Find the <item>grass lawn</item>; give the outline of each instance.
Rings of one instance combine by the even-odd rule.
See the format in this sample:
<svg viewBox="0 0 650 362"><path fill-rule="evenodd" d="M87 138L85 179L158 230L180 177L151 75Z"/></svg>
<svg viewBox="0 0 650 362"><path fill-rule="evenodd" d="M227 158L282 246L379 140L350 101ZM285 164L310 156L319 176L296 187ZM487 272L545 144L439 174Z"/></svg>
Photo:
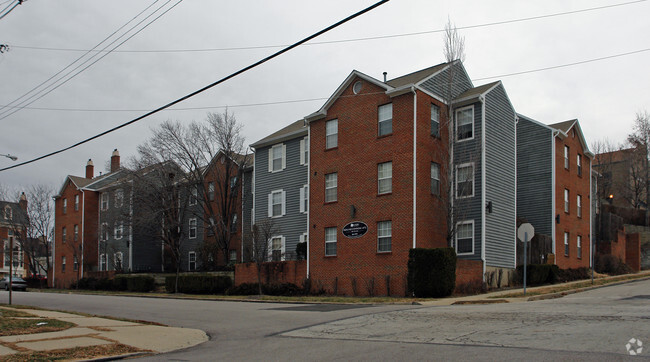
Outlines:
<svg viewBox="0 0 650 362"><path fill-rule="evenodd" d="M132 347L120 344L113 344L109 345L105 345L67 349L40 352L34 351L17 353L17 354L0 357L0 362L44 361L65 360L84 360L108 356L112 356L140 352L142 351Z"/></svg>
<svg viewBox="0 0 650 362"><path fill-rule="evenodd" d="M53 319L41 318L31 318L27 319L19 318L2 318L0 321L0 336L4 336L28 334L59 331L67 329L76 325L72 323Z"/></svg>

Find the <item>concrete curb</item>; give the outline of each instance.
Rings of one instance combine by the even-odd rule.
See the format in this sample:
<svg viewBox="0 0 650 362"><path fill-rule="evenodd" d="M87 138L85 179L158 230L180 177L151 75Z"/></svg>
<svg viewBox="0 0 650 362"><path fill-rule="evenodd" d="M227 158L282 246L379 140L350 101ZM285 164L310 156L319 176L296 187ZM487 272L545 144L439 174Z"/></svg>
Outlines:
<svg viewBox="0 0 650 362"><path fill-rule="evenodd" d="M553 299L564 297L564 296L601 288L610 286L614 286L639 281L650 280L650 276L641 278L625 280L609 283L601 285L596 285L588 287L574 289L560 292L545 294L529 297L526 301L533 301Z"/></svg>

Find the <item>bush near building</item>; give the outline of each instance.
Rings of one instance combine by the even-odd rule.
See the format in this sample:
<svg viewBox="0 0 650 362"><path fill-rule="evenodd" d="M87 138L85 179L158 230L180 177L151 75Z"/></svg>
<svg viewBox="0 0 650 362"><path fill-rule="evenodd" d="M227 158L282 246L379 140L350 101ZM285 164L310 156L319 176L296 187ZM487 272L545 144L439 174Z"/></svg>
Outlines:
<svg viewBox="0 0 650 362"><path fill-rule="evenodd" d="M224 294L228 289L232 287L232 279L228 276L201 274L194 275L182 275L178 277L178 293L197 294ZM176 278L175 276L170 276L165 278L166 291L173 294L175 288Z"/></svg>
<svg viewBox="0 0 650 362"><path fill-rule="evenodd" d="M455 288L456 268L456 254L454 248L438 248L432 249L417 248L409 250L408 273L407 281L408 285L408 292L416 297L424 298L431 297L442 297L451 295Z"/></svg>

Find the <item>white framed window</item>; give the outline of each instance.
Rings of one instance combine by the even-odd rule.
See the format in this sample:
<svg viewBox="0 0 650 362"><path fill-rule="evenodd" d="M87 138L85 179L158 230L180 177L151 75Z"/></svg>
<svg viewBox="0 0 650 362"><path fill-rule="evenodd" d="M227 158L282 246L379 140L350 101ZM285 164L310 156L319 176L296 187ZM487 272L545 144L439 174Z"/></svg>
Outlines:
<svg viewBox="0 0 650 362"><path fill-rule="evenodd" d="M434 195L440 195L440 166L438 163L432 162L431 165L431 193Z"/></svg>
<svg viewBox="0 0 650 362"><path fill-rule="evenodd" d="M577 237L577 258L581 259L582 257L582 238L579 234Z"/></svg>
<svg viewBox="0 0 650 362"><path fill-rule="evenodd" d="M273 236L270 241L271 245L270 252L270 257L272 261L280 261L284 260L285 250L285 238L282 236Z"/></svg>
<svg viewBox="0 0 650 362"><path fill-rule="evenodd" d="M570 236L568 232L564 232L564 252L565 256L569 256L569 240Z"/></svg>
<svg viewBox="0 0 650 362"><path fill-rule="evenodd" d="M108 224L105 222L101 224L101 231L100 229L101 236L101 240L105 240L104 241L108 240L109 237Z"/></svg>
<svg viewBox="0 0 650 362"><path fill-rule="evenodd" d="M192 251L191 250L188 254L188 271L196 271L196 252Z"/></svg>
<svg viewBox="0 0 650 362"><path fill-rule="evenodd" d="M286 213L286 192L283 190L276 190L271 192L268 196L268 217L283 217Z"/></svg>
<svg viewBox="0 0 650 362"><path fill-rule="evenodd" d="M237 260L237 251L233 249L229 250L229 260L231 263L235 263Z"/></svg>
<svg viewBox="0 0 650 362"><path fill-rule="evenodd" d="M569 213L570 209L569 195L569 191L570 190L566 189L564 191L564 209L565 213Z"/></svg>
<svg viewBox="0 0 650 362"><path fill-rule="evenodd" d="M336 227L329 227L325 229L325 256L333 256L337 255L337 231Z"/></svg>
<svg viewBox="0 0 650 362"><path fill-rule="evenodd" d="M474 138L474 112L473 106L469 106L456 110L456 127L457 141L469 140Z"/></svg>
<svg viewBox="0 0 650 362"><path fill-rule="evenodd" d="M456 251L457 255L470 255L474 254L474 220L458 222L456 226L455 239L455 243Z"/></svg>
<svg viewBox="0 0 650 362"><path fill-rule="evenodd" d="M122 207L123 205L124 194L122 189L117 189L115 192L115 206L118 207Z"/></svg>
<svg viewBox="0 0 650 362"><path fill-rule="evenodd" d="M378 164L378 194L387 194L392 192L392 162L386 162Z"/></svg>
<svg viewBox="0 0 650 362"><path fill-rule="evenodd" d="M106 254L100 254L100 261L99 270L102 271L107 271L107 258Z"/></svg>
<svg viewBox="0 0 650 362"><path fill-rule="evenodd" d="M303 165L307 165L309 161L309 139L306 135L300 142L300 164Z"/></svg>
<svg viewBox="0 0 650 362"><path fill-rule="evenodd" d="M62 256L61 259L61 271L64 272L65 272L66 268L66 256Z"/></svg>
<svg viewBox="0 0 650 362"><path fill-rule="evenodd" d="M6 208L5 213L5 219L11 219L11 210L10 208ZM63 200L63 214L67 214L67 200L65 197Z"/></svg>
<svg viewBox="0 0 650 362"><path fill-rule="evenodd" d="M108 193L102 193L101 196L101 210L103 211L108 210L109 206L109 197Z"/></svg>
<svg viewBox="0 0 650 362"><path fill-rule="evenodd" d="M269 172L278 172L283 170L286 166L286 145L282 144L278 144L273 146L269 149Z"/></svg>
<svg viewBox="0 0 650 362"><path fill-rule="evenodd" d="M232 216L231 227L231 233L236 233L237 231L237 225L238 217L236 213L235 212Z"/></svg>
<svg viewBox="0 0 650 362"><path fill-rule="evenodd" d="M582 159L580 154L577 154L576 161L577 168L577 172L578 176L582 176L582 163L581 161Z"/></svg>
<svg viewBox="0 0 650 362"><path fill-rule="evenodd" d="M326 122L326 149L338 147L338 119L333 119L335 120L330 120Z"/></svg>
<svg viewBox="0 0 650 362"><path fill-rule="evenodd" d="M77 224L75 224L73 228L73 239L75 242L79 240L79 228Z"/></svg>
<svg viewBox="0 0 650 362"><path fill-rule="evenodd" d="M123 222L119 221L121 222L116 222L116 224L114 228L114 238L119 240L120 239L122 238L123 234Z"/></svg>
<svg viewBox="0 0 650 362"><path fill-rule="evenodd" d="M67 242L67 229L66 227L62 227L62 242L65 243Z"/></svg>
<svg viewBox="0 0 650 362"><path fill-rule="evenodd" d="M378 249L377 247L378 252L390 252L392 249L392 221L382 221L377 223L378 243L377 241Z"/></svg>
<svg viewBox="0 0 650 362"><path fill-rule="evenodd" d="M330 173L325 175L325 203L332 202L337 202L337 173Z"/></svg>
<svg viewBox="0 0 650 362"><path fill-rule="evenodd" d="M196 186L192 186L190 189L189 201L189 205L192 206L197 204L198 200L198 187Z"/></svg>
<svg viewBox="0 0 650 362"><path fill-rule="evenodd" d="M436 137L440 137L440 107L434 104L431 104L431 135Z"/></svg>
<svg viewBox="0 0 650 362"><path fill-rule="evenodd" d="M456 171L456 198L465 198L474 196L474 163L465 163L457 166Z"/></svg>
<svg viewBox="0 0 650 362"><path fill-rule="evenodd" d="M582 208L581 203L582 205L582 199L581 195L577 195L576 205L577 207L577 215L578 217L582 217Z"/></svg>
<svg viewBox="0 0 650 362"><path fill-rule="evenodd" d="M565 169L569 169L569 154L570 150L568 145L567 147L565 144L564 149L564 165Z"/></svg>
<svg viewBox="0 0 650 362"><path fill-rule="evenodd" d="M300 206L299 211L302 213L307 213L309 208L309 187L308 185L304 185L303 187L299 189L300 195Z"/></svg>
<svg viewBox="0 0 650 362"><path fill-rule="evenodd" d="M392 103L382 105L378 107L378 135L381 136L392 134L393 131L392 126L393 111L392 107Z"/></svg>
<svg viewBox="0 0 650 362"><path fill-rule="evenodd" d="M75 195L74 198L74 210L77 211L79 210L79 202L80 200L79 195Z"/></svg>
<svg viewBox="0 0 650 362"><path fill-rule="evenodd" d="M190 218L189 221L189 238L192 239L196 238L197 236L197 218Z"/></svg>
<svg viewBox="0 0 650 362"><path fill-rule="evenodd" d="M231 189L235 189L237 187L238 181L238 177L236 176L234 176L230 178L230 185Z"/></svg>
<svg viewBox="0 0 650 362"><path fill-rule="evenodd" d="M215 183L211 181L212 182L208 182L208 193L209 201L214 201L215 199Z"/></svg>
<svg viewBox="0 0 650 362"><path fill-rule="evenodd" d="M78 271L78 258L77 256L73 256L73 271Z"/></svg>
<svg viewBox="0 0 650 362"><path fill-rule="evenodd" d="M115 270L119 270L118 271L123 269L123 253L121 252L116 252L114 255L114 262Z"/></svg>

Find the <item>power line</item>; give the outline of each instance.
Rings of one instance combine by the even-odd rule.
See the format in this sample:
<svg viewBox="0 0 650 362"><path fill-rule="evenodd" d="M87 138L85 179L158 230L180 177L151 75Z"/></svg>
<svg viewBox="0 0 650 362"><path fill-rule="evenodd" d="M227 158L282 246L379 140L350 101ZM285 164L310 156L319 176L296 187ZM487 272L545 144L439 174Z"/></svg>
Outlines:
<svg viewBox="0 0 650 362"><path fill-rule="evenodd" d="M18 164L0 169L0 172L29 164L45 158L47 158L74 148L139 121L163 110L197 95L241 74L281 55L345 23L389 1L390 0L382 0L352 15L293 44L259 61L237 71L196 91L182 97L143 115L91 137L64 148Z"/></svg>
<svg viewBox="0 0 650 362"><path fill-rule="evenodd" d="M628 2L575 10L522 18L472 25L457 27L458 30L464 30L529 21L574 14L630 5L636 4L648 1L649 0L637 0ZM115 53L173 53L196 52L232 51L247 50L254 50L286 47L288 45L263 45L259 46L228 47L218 48L192 49L147 50L116 50ZM380 36L353 38L327 41L311 42L304 45L319 45L341 43L395 38L440 33L444 32L444 29L426 31L396 34L392 34ZM72 48L62 48L42 47L11 45L15 48L36 50L57 51L82 52L88 50ZM89 51L101 52L101 50L91 50Z"/></svg>
<svg viewBox="0 0 650 362"><path fill-rule="evenodd" d="M18 102L18 107L13 107L13 110L7 110L0 112L0 120L1 120L23 109L25 104L29 105L45 96L66 83L105 57L113 50L117 48L146 28L184 0L178 0L175 4L141 28L111 49L111 51L106 52L100 57L71 76L67 77L72 73L92 60L100 53L96 53L82 63L78 65L63 76L27 98L21 101L21 99L38 89L81 60L88 52L77 59L48 79L13 101L10 104ZM173 0L169 0L154 11L103 48L103 50L111 46L156 13ZM141 12L118 29L95 46L96 48L106 41L158 2L160 0L156 0Z"/></svg>
<svg viewBox="0 0 650 362"><path fill-rule="evenodd" d="M498 78L502 78L551 70L585 64L605 60L632 55L650 51L650 47L633 51L595 58L569 63L515 72L492 76L470 79L474 82ZM271 102L249 103L244 104L211 106L191 107L165 109L168 111L179 111L202 110L228 108L249 107L275 105L327 100L327 97L312 98L276 101ZM146 112L150 110L146 109L91 109L69 108L50 108L22 107L29 110L52 111L89 112ZM363 93L366 94L379 94L377 93Z"/></svg>
<svg viewBox="0 0 650 362"><path fill-rule="evenodd" d="M3 11L4 13L0 15L0 19L4 18L7 15L17 7L17 6L22 4L25 0L16 0L15 4L10 9L5 12L4 12L4 11L12 5L13 4L9 4L6 8L1 11Z"/></svg>

